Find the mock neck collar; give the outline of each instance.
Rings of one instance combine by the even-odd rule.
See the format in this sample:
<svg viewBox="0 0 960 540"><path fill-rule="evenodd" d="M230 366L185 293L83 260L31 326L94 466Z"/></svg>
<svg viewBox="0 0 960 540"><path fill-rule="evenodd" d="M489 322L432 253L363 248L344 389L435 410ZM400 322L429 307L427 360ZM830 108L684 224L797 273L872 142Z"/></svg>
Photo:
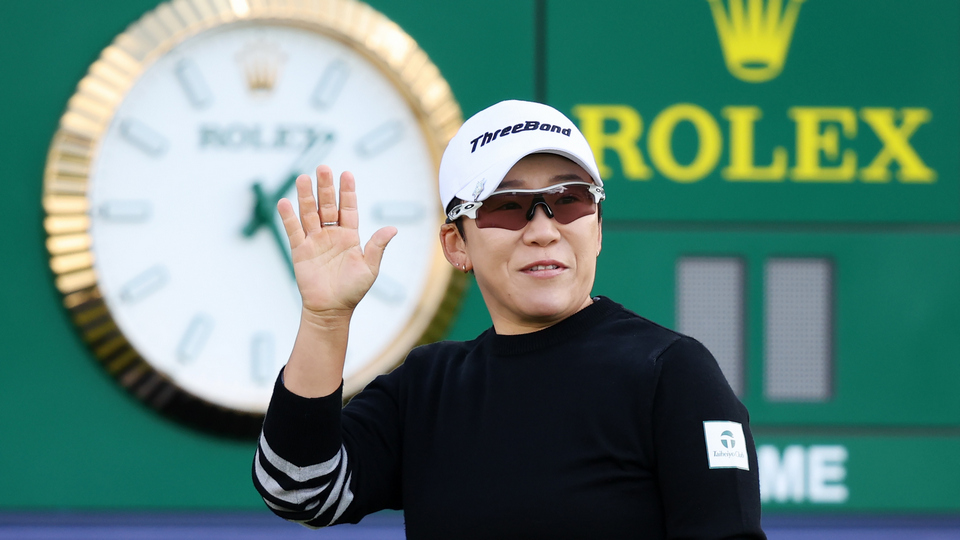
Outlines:
<svg viewBox="0 0 960 540"><path fill-rule="evenodd" d="M508 356L528 353L553 346L565 342L594 328L609 314L617 309L618 305L608 298L601 296L594 296L593 303L567 318L547 328L530 333L513 335L497 335L492 327L488 331L488 338L493 354L501 356Z"/></svg>

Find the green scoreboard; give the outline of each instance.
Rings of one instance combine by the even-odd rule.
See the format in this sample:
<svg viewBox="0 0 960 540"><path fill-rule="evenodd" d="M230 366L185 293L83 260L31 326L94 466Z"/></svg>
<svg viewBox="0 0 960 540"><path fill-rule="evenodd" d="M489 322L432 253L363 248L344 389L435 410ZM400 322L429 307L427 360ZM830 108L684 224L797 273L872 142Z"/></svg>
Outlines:
<svg viewBox="0 0 960 540"><path fill-rule="evenodd" d="M960 243L960 3L950 1L690 0L667 2L596 2L588 9L570 2L549 3L547 33L547 99L576 119L594 149L610 194L604 210L604 243L596 292L614 297L652 319L699 338L713 351L734 389L749 408L758 446L764 504L770 509L841 509L849 511L960 510Z"/></svg>

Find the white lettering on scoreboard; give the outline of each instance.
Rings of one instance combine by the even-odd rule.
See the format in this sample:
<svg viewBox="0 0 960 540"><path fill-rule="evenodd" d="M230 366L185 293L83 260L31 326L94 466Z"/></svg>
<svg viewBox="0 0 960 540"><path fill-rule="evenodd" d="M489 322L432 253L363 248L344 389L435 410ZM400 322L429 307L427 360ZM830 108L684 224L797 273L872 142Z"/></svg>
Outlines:
<svg viewBox="0 0 960 540"><path fill-rule="evenodd" d="M845 483L848 452L844 445L813 445L806 447L799 445L791 445L784 448L782 452L775 445L760 445L758 450L761 502L788 503L841 504L848 501L849 491Z"/></svg>

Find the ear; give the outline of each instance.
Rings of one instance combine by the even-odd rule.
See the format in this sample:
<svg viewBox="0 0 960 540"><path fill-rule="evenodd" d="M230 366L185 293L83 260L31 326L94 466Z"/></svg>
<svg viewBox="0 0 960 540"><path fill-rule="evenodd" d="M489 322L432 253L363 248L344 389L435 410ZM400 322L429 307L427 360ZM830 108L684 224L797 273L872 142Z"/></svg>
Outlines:
<svg viewBox="0 0 960 540"><path fill-rule="evenodd" d="M472 268L466 249L465 242L455 224L451 223L444 223L440 229L439 238L445 257L449 263L459 270L465 272Z"/></svg>

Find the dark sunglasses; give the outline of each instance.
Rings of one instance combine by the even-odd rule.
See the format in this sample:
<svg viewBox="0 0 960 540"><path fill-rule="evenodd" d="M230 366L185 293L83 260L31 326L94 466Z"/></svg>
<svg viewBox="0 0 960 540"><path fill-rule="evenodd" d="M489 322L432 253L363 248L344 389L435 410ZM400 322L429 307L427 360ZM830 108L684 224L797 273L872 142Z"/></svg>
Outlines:
<svg viewBox="0 0 960 540"><path fill-rule="evenodd" d="M603 187L585 182L565 182L541 189L517 189L496 191L482 201L459 203L447 215L447 224L461 217L474 219L478 228L501 228L511 230L520 230L534 217L537 207L542 206L547 217L555 219L559 224L567 224L582 217L596 213L597 206L605 197Z"/></svg>

